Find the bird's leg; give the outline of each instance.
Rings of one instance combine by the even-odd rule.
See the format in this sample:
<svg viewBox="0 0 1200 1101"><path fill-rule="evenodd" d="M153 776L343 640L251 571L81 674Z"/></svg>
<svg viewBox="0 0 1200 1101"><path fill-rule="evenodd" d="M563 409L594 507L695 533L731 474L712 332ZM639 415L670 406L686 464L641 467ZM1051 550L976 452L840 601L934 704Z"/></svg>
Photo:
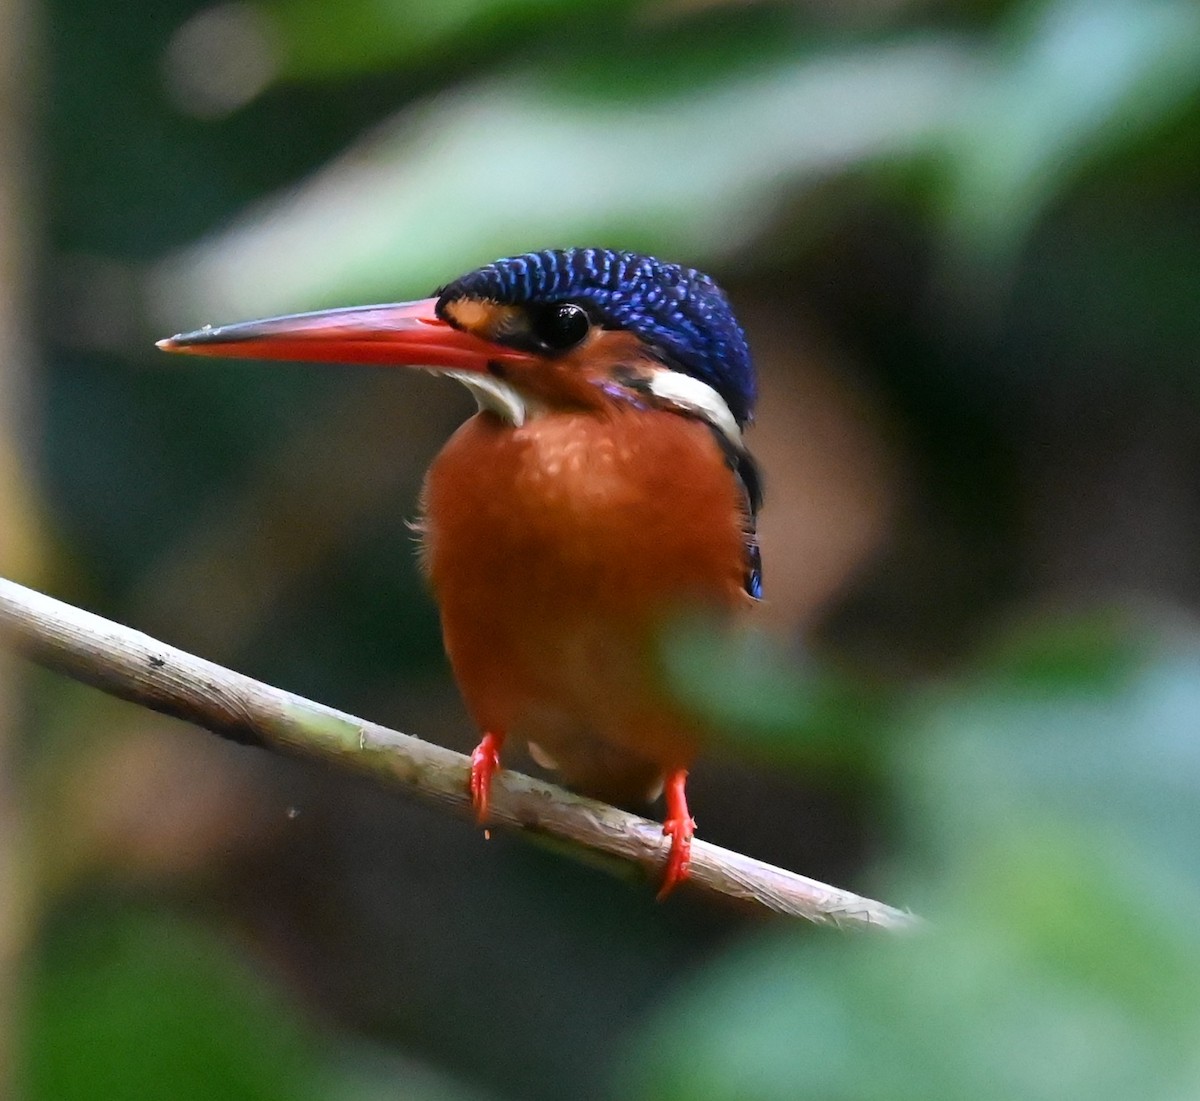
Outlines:
<svg viewBox="0 0 1200 1101"><path fill-rule="evenodd" d="M664 786L667 811L663 826L663 834L672 838L662 884L657 896L659 900L664 899L673 889L687 878L691 854L691 844L695 829L695 820L690 816L686 800L685 787L688 771L682 768L674 770L667 775Z"/></svg>
<svg viewBox="0 0 1200 1101"><path fill-rule="evenodd" d="M494 774L500 767L500 753L504 740L504 733L487 731L472 753L471 758L469 788L471 799L478 821L482 824L488 816L491 782Z"/></svg>

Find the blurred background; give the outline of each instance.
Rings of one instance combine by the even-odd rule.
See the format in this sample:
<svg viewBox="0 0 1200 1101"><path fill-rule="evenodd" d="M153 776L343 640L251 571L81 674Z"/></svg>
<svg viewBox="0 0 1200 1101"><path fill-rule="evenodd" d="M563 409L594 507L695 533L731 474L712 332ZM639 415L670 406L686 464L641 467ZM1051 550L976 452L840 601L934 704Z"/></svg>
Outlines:
<svg viewBox="0 0 1200 1101"><path fill-rule="evenodd" d="M677 688L729 735L694 771L691 796L704 838L925 913L934 931L902 940L775 925L682 893L658 906L651 891L321 769L244 750L0 656L0 1095L47 1099L847 1099L1178 1098L1200 1096L1200 480L1200 7L1191 0L248 0L5 0L0 18L0 573L302 694L463 750L475 741L452 686L408 531L423 470L472 403L452 384L382 372L166 360L152 341L200 325L325 305L411 298L497 255L569 243L631 248L704 267L727 288L752 340L763 382L752 445L766 470L764 638L731 649L691 635L668 642Z"/></svg>

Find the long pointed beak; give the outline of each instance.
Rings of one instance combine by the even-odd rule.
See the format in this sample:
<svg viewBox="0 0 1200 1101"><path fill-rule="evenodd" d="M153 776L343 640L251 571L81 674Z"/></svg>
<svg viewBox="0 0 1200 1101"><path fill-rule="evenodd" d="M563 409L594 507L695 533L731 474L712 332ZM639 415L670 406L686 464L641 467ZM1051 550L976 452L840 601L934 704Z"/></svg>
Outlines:
<svg viewBox="0 0 1200 1101"><path fill-rule="evenodd" d="M232 358L417 366L487 373L492 363L530 363L530 356L453 327L436 316L434 298L414 302L343 308L282 316L217 327L207 327L159 341L156 345L163 351Z"/></svg>

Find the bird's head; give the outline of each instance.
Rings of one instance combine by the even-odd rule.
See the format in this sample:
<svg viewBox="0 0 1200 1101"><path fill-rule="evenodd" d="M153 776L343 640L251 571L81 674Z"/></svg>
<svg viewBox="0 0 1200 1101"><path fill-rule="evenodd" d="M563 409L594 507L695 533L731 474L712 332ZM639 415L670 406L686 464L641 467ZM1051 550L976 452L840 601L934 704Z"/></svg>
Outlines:
<svg viewBox="0 0 1200 1101"><path fill-rule="evenodd" d="M668 408L703 418L736 445L752 413L755 396L754 371L744 335L721 289L704 273L639 254L602 249L582 248L536 252L497 261L451 281L432 298L408 303L338 309L201 329L159 342L163 350L230 357L423 366L450 374L469 386L482 406L516 424L542 412L569 408L601 409L614 403Z"/></svg>

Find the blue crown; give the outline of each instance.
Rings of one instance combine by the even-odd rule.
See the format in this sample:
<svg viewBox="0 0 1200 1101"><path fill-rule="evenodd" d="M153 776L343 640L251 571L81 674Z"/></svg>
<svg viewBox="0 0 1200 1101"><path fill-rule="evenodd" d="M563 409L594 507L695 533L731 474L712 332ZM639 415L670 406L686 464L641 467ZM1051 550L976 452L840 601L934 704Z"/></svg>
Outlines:
<svg viewBox="0 0 1200 1101"><path fill-rule="evenodd" d="M639 336L668 366L706 382L721 395L741 427L751 418L756 395L755 375L747 342L724 293L709 276L695 270L637 253L594 248L575 248L563 250L545 250L496 261L457 279L439 292L439 304L461 297L480 298L513 305L529 302L579 301L606 327L627 329Z"/></svg>

